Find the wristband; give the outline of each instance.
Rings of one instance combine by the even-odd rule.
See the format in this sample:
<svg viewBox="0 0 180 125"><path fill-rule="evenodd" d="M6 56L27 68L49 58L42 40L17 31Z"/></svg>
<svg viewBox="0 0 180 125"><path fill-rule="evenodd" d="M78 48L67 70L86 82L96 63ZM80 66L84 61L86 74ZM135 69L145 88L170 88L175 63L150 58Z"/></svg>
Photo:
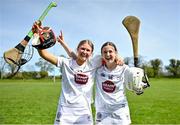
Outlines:
<svg viewBox="0 0 180 125"><path fill-rule="evenodd" d="M14 47L16 48L22 52L24 52L25 47L20 43L16 46Z"/></svg>
<svg viewBox="0 0 180 125"><path fill-rule="evenodd" d="M24 39L25 41L29 42L30 38L31 39L27 34Z"/></svg>

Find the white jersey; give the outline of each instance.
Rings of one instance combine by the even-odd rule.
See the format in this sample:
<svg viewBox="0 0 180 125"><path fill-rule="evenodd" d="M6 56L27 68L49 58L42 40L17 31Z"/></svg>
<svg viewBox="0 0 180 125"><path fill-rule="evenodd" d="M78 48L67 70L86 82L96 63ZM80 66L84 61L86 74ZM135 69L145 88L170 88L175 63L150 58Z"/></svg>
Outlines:
<svg viewBox="0 0 180 125"><path fill-rule="evenodd" d="M57 66L61 68L62 79L62 83L61 87L62 89L58 107L54 124L57 125L63 124L64 125L80 124L87 125L92 125L93 123L91 108L92 90L94 82L95 72L98 66L100 66L100 58L95 58L90 61L88 61L82 65L80 66L77 64L75 60L62 57L58 57L58 61Z"/></svg>
<svg viewBox="0 0 180 125"><path fill-rule="evenodd" d="M96 110L100 111L111 112L112 112L120 108L128 105L127 99L125 93L125 87L128 81L129 67L126 65L120 66L118 65L115 69L111 71L106 68L105 66L101 66L101 67L97 69L96 78L96 95L95 102Z"/></svg>
<svg viewBox="0 0 180 125"><path fill-rule="evenodd" d="M80 67L76 62L76 61L72 59L68 59L63 57L58 57L58 61L57 66L61 68L62 78L62 88L61 95L59 100L59 104L61 105L75 107L81 107L86 106L91 104L92 96L92 89L94 81L95 72L98 66L100 66L100 58L94 58L94 61L92 58L92 62L88 61L82 65Z"/></svg>

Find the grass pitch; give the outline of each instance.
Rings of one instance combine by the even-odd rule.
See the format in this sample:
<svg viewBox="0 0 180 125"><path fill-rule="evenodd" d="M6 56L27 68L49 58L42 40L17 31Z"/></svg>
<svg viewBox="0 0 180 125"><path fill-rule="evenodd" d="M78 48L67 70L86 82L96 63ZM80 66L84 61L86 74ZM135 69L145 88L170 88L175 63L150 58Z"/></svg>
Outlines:
<svg viewBox="0 0 180 125"><path fill-rule="evenodd" d="M0 80L0 124L53 124L56 112L57 105L60 92L60 81L57 79L55 83L51 80ZM131 114L132 124L180 124L180 96L179 98L180 92L180 79L151 79L151 87L145 90L145 94L138 96L133 93L127 92L129 104Z"/></svg>
<svg viewBox="0 0 180 125"><path fill-rule="evenodd" d="M54 121L56 110L60 89L60 83L55 83L54 84L52 80L4 80L0 81L0 124L49 124L54 122Z"/></svg>
<svg viewBox="0 0 180 125"><path fill-rule="evenodd" d="M139 96L137 96L131 93L129 94L128 92L128 97L131 114L132 122L134 124L180 124L180 79L151 79L151 87L147 89L143 95Z"/></svg>

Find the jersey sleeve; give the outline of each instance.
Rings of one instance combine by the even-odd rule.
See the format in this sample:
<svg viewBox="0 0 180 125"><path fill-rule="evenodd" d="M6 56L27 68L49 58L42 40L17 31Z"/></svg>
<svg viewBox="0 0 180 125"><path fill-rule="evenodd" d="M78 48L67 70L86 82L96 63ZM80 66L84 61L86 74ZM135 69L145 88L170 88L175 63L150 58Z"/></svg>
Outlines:
<svg viewBox="0 0 180 125"><path fill-rule="evenodd" d="M131 70L129 66L126 66L125 69L124 76L125 80L124 78L126 88L129 90L133 91L133 87L131 83L133 82L132 74Z"/></svg>
<svg viewBox="0 0 180 125"><path fill-rule="evenodd" d="M102 59L101 55L98 55L94 56L94 57L90 59L90 63L94 66L93 67L97 68L101 66L102 64Z"/></svg>
<svg viewBox="0 0 180 125"><path fill-rule="evenodd" d="M64 61L65 63L65 58L63 57L58 57L57 66L57 67L61 68L63 64Z"/></svg>

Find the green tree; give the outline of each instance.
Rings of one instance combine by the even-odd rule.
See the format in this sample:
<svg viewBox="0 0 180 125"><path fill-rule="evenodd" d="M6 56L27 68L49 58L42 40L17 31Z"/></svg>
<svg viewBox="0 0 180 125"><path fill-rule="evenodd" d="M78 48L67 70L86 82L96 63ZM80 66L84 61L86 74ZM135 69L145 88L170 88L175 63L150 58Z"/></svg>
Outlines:
<svg viewBox="0 0 180 125"><path fill-rule="evenodd" d="M34 78L35 79L38 73L34 71L28 71L30 72L24 71L22 73L22 77L25 79L30 79Z"/></svg>
<svg viewBox="0 0 180 125"><path fill-rule="evenodd" d="M124 61L125 64L130 66L134 66L134 57L126 57L125 56ZM138 67L141 67L146 63L143 56L139 56L138 59Z"/></svg>
<svg viewBox="0 0 180 125"><path fill-rule="evenodd" d="M34 64L41 69L39 70L41 71L52 72L54 70L54 66L53 65L42 58L39 58L39 61Z"/></svg>
<svg viewBox="0 0 180 125"><path fill-rule="evenodd" d="M150 60L150 65L151 65L154 72L154 76L152 77L156 77L160 75L159 74L162 68L162 64L163 65L161 60L159 59L153 59L155 60Z"/></svg>
<svg viewBox="0 0 180 125"><path fill-rule="evenodd" d="M180 60L176 59L178 60L174 59L171 59L169 60L170 64L169 65L165 67L168 71L170 73L175 77L180 77Z"/></svg>

